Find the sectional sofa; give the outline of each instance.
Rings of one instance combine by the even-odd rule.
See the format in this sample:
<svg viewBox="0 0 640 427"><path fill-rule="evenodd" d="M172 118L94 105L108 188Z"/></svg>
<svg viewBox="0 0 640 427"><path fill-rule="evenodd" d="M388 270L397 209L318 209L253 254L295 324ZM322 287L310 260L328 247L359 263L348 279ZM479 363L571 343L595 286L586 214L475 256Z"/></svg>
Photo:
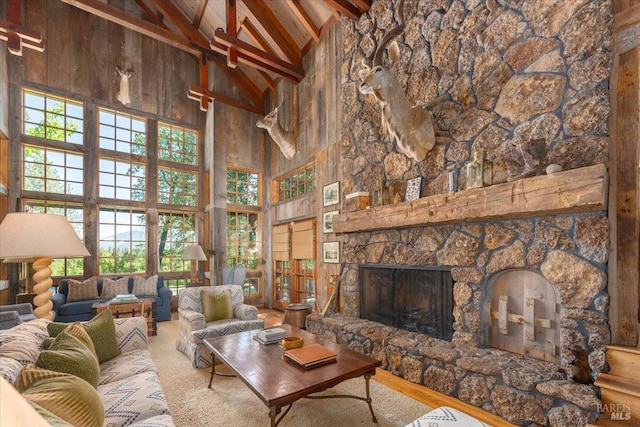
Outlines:
<svg viewBox="0 0 640 427"><path fill-rule="evenodd" d="M91 306L95 303L108 301L112 295L107 296L103 288L104 281L112 279L94 277L81 282L64 279L59 282L57 293L51 297L55 314L54 321L61 322L86 321L92 318ZM143 278L136 276L122 278L127 280L126 292L124 288L119 293L134 293L139 297L153 297L156 301L156 321L164 321L171 320L171 301L172 291L164 286L164 276L152 276L148 278ZM94 287L93 292L82 292L80 297L69 298L70 284L78 283ZM157 278L155 285L143 287L147 291L135 293L134 284L135 280L153 281Z"/></svg>
<svg viewBox="0 0 640 427"><path fill-rule="evenodd" d="M91 321L86 330L91 333L97 355L93 363L111 357L99 364L99 377L95 378L96 386L66 370L67 366L55 370L49 366L42 366L49 359L40 357L42 353L56 351L70 353L72 347L51 349L55 345L48 342L59 338L50 338L50 333L58 330L58 337L68 330L66 326L77 326L81 324L57 324L45 319L36 319L0 332L0 376L22 394L15 398L34 407L50 425L61 426L80 425L84 427L95 426L105 426L172 427L174 423L159 380L157 369L147 348L147 321L141 317L113 319L109 311L105 311ZM112 344L106 339L99 343L106 336L111 336ZM25 414L13 414L21 420ZM105 331L111 321L111 332ZM20 406L13 404L7 411ZM112 353L105 356L105 350Z"/></svg>

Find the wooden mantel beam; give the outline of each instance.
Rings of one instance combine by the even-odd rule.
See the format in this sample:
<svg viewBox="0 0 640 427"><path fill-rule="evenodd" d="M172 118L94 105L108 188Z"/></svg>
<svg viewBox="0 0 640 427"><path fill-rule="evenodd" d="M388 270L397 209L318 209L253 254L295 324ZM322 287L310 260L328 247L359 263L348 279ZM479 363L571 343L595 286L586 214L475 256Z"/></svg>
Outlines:
<svg viewBox="0 0 640 427"><path fill-rule="evenodd" d="M402 202L339 215L333 217L333 228L336 233L348 233L422 226L519 218L571 213L602 211L607 210L608 186L608 174L604 164L597 165L519 180L487 187L463 190L455 193L434 195L407 202Z"/></svg>

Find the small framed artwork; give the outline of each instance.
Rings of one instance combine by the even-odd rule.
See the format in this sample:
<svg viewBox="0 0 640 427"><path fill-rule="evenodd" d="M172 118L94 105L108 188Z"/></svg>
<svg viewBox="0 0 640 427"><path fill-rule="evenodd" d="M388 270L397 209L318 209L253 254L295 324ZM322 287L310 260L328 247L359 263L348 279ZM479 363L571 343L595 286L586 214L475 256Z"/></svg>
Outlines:
<svg viewBox="0 0 640 427"><path fill-rule="evenodd" d="M418 177L407 180L405 196L405 201L409 201L419 199L421 194L422 177Z"/></svg>
<svg viewBox="0 0 640 427"><path fill-rule="evenodd" d="M323 187L323 206L329 206L334 205L339 203L339 182L337 181L327 185Z"/></svg>
<svg viewBox="0 0 640 427"><path fill-rule="evenodd" d="M340 263L339 241L332 241L330 242L323 242L323 259L324 263Z"/></svg>
<svg viewBox="0 0 640 427"><path fill-rule="evenodd" d="M339 214L339 210L334 210L336 211L332 211L323 213L323 232L326 233L332 233L333 231L333 216Z"/></svg>

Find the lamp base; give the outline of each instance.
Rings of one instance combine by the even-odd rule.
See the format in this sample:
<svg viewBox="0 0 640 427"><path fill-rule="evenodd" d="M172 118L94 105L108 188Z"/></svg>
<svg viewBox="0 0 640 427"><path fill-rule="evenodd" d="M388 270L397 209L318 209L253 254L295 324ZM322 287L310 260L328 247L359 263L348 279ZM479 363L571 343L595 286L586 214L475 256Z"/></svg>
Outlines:
<svg viewBox="0 0 640 427"><path fill-rule="evenodd" d="M33 276L33 280L35 283L33 286L33 291L36 295L33 300L34 307L34 315L39 318L43 318L53 320L53 315L51 312L53 304L50 300L52 294L50 290L53 283L52 279L50 278L52 270L49 267L52 261L52 257L40 257L33 264L33 268L35 272Z"/></svg>

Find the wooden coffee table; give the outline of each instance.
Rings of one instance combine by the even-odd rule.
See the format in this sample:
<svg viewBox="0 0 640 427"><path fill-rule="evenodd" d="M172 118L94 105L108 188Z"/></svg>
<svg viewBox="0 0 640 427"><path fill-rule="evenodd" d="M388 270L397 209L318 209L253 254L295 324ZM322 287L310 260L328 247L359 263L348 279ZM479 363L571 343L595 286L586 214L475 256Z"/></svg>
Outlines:
<svg viewBox="0 0 640 427"><path fill-rule="evenodd" d="M309 369L304 369L283 358L284 349L278 344L264 345L253 339L256 330L243 332L204 340L204 344L211 352L213 361L209 385L211 389L216 361L221 361L243 381L268 407L272 427L276 426L288 412L294 402L302 398L352 398L367 402L374 422L378 423L373 411L369 389L369 380L381 362L290 325L284 324L279 326L288 331L288 335L299 336L304 339L304 345L318 343L337 353L337 362ZM351 395L329 395L311 396L311 394L326 390L346 380L364 375L365 383L366 397ZM278 417L284 406L288 406L282 415Z"/></svg>
<svg viewBox="0 0 640 427"><path fill-rule="evenodd" d="M92 317L105 310L110 310L115 318L132 317L140 316L146 318L148 327L148 335L153 336L157 335L156 308L156 300L153 298L139 298L138 302L117 304L110 304L107 302L97 302L92 305Z"/></svg>

